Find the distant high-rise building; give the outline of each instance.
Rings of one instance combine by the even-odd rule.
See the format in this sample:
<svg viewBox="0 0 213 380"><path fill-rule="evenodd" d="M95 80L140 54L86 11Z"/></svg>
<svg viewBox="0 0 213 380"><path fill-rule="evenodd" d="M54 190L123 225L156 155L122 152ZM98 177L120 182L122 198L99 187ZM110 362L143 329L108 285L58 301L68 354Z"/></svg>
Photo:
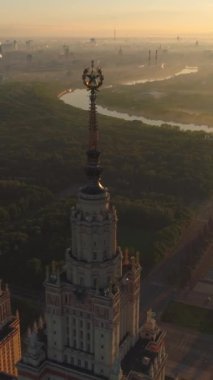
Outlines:
<svg viewBox="0 0 213 380"><path fill-rule="evenodd" d="M148 63L150 66L151 62L151 50L149 50L148 55Z"/></svg>
<svg viewBox="0 0 213 380"><path fill-rule="evenodd" d="M7 285L3 286L0 279L0 371L10 375L17 375L16 363L20 360L21 356L20 328L20 324L18 312L14 315L12 315L11 308L10 293L9 289Z"/></svg>
<svg viewBox="0 0 213 380"><path fill-rule="evenodd" d="M116 41L117 37L117 32L115 27L113 33L114 41Z"/></svg>
<svg viewBox="0 0 213 380"><path fill-rule="evenodd" d="M77 205L71 211L71 246L66 252L64 269L62 270L54 263L47 270L45 283L46 295L46 326L47 342L39 339L40 332L35 328L33 332L29 331L26 352L18 365L19 380L60 380L64 379L83 380L90 380L107 379L112 380L131 379L136 376L139 380L148 374L150 379L164 380L164 370L166 357L163 348L164 335L157 327L152 317L149 313L147 323L141 331L139 326L141 269L139 261L139 255L129 256L128 251L122 252L117 242L117 216L115 208L111 202L108 189L101 184L100 179L102 168L100 164L100 152L98 148L98 129L96 117L96 93L103 81L103 76L100 69L95 69L92 62L92 67L84 70L83 81L90 93L89 144L88 142L86 173L88 179L86 185L79 189ZM138 368L131 364L131 353L139 346L139 362L144 361L144 365ZM155 376L159 365L159 377Z"/></svg>
<svg viewBox="0 0 213 380"><path fill-rule="evenodd" d="M158 50L156 50L155 53L155 64L159 63L158 62Z"/></svg>
<svg viewBox="0 0 213 380"><path fill-rule="evenodd" d="M18 44L17 40L14 40L13 43L14 50L17 50L18 48Z"/></svg>

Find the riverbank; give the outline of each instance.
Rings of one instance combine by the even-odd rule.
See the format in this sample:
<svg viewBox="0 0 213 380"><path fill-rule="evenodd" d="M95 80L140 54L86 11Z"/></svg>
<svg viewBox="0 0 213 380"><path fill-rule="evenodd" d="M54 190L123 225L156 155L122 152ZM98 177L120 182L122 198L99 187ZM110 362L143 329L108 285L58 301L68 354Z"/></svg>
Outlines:
<svg viewBox="0 0 213 380"><path fill-rule="evenodd" d="M146 95L146 90L144 90L144 86L160 82L170 82L171 79L176 80L182 76L186 77L186 76L198 73L198 67L187 67L167 77L154 79L150 78L129 82L125 84L117 86L118 87L109 86L102 91L102 93L98 99L98 104L100 101L104 104L109 104L109 108L103 105L97 104L97 112L100 114L128 121L139 121L146 125L159 127L167 125L173 127L177 127L181 130L186 131L188 130L193 131L203 131L207 133L213 133L213 126L192 122L189 123L180 121L180 115L176 113L167 113L164 119L157 120L150 116L155 113L152 109L152 103L150 99L148 100L150 108L148 111L150 118L139 114L144 111L139 111L144 108L144 102L140 102L140 98L143 98L145 92ZM77 108L85 110L89 110L89 100L87 91L83 89L77 89L71 93L67 93L60 98L65 103ZM156 96L157 91L152 91L151 98L153 97L158 100L162 96ZM135 94L138 93L138 105L135 106ZM195 116L196 120L196 116L192 111L190 114L190 120ZM173 120L172 117L177 114L178 120ZM124 112L124 110L131 110L131 112ZM139 112L137 114L133 114L135 110ZM140 86L136 85L140 82Z"/></svg>

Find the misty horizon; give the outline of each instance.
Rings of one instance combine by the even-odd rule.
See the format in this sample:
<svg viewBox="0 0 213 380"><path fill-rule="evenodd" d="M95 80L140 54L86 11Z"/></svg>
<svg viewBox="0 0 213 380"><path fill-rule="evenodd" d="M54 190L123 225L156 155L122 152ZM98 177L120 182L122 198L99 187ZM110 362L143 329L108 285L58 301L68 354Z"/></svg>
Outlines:
<svg viewBox="0 0 213 380"><path fill-rule="evenodd" d="M148 34L173 35L181 34L188 35L204 35L213 33L212 21L213 15L213 5L211 1L207 0L200 1L196 0L188 0L187 4L183 0L171 2L167 0L145 1L134 0L130 2L129 0L118 1L114 2L110 0L106 3L95 0L90 1L89 5L83 0L76 2L69 3L65 0L46 0L45 2L38 0L36 3L31 0L9 0L5 3L0 0L2 21L0 28L0 39L13 36L20 37L28 36L31 37L66 37L70 36L78 38L85 38L89 36L108 38L112 37L114 28L116 28L117 38L123 38L142 37Z"/></svg>

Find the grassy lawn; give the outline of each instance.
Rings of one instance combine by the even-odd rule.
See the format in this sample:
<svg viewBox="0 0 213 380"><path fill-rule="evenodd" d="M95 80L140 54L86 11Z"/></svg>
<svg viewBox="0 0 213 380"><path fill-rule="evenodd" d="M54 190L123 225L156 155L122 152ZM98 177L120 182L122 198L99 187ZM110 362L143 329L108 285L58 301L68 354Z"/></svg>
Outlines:
<svg viewBox="0 0 213 380"><path fill-rule="evenodd" d="M168 323L174 323L178 325L178 326L191 328L202 333L213 334L213 310L209 310L194 306L186 305L182 303L176 302L171 302L168 306L162 317L162 321Z"/></svg>

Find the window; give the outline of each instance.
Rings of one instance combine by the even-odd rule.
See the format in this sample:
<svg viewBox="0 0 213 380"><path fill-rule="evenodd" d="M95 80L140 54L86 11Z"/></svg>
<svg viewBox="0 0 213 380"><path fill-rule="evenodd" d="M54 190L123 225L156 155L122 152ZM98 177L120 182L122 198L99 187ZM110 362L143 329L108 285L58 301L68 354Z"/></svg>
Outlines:
<svg viewBox="0 0 213 380"><path fill-rule="evenodd" d="M97 284L97 279L95 278L93 278L93 288L95 288L96 290Z"/></svg>
<svg viewBox="0 0 213 380"><path fill-rule="evenodd" d="M84 278L82 277L80 277L80 286L84 286Z"/></svg>
<svg viewBox="0 0 213 380"><path fill-rule="evenodd" d="M76 320L73 316L72 323L73 321L73 325L76 325Z"/></svg>
<svg viewBox="0 0 213 380"><path fill-rule="evenodd" d="M101 356L101 360L104 360L104 356Z"/></svg>
<svg viewBox="0 0 213 380"><path fill-rule="evenodd" d="M104 334L101 334L101 338L104 338Z"/></svg>
<svg viewBox="0 0 213 380"><path fill-rule="evenodd" d="M101 345L102 350L104 347L104 345Z"/></svg>
<svg viewBox="0 0 213 380"><path fill-rule="evenodd" d="M90 333L87 333L87 339L90 340Z"/></svg>
<svg viewBox="0 0 213 380"><path fill-rule="evenodd" d="M87 344L87 352L90 352L90 344Z"/></svg>
<svg viewBox="0 0 213 380"><path fill-rule="evenodd" d="M71 357L71 364L74 365L74 359L75 358Z"/></svg>
<svg viewBox="0 0 213 380"><path fill-rule="evenodd" d="M88 367L88 363L89 362L85 361L85 366L86 370Z"/></svg>
<svg viewBox="0 0 213 380"><path fill-rule="evenodd" d="M76 336L76 330L74 328L73 332L73 336Z"/></svg>
<svg viewBox="0 0 213 380"><path fill-rule="evenodd" d="M80 333L80 337L83 338L83 331L81 329Z"/></svg>
<svg viewBox="0 0 213 380"><path fill-rule="evenodd" d="M80 324L81 329L83 326L83 321L81 319Z"/></svg>
<svg viewBox="0 0 213 380"><path fill-rule="evenodd" d="M93 252L93 260L96 260L97 258L97 253L95 252Z"/></svg>
<svg viewBox="0 0 213 380"><path fill-rule="evenodd" d="M79 368L81 365L81 361L82 360L78 359L78 364Z"/></svg>
<svg viewBox="0 0 213 380"><path fill-rule="evenodd" d="M90 323L88 321L87 325L87 329L90 329Z"/></svg>
<svg viewBox="0 0 213 380"><path fill-rule="evenodd" d="M81 350L83 350L83 340L82 342L81 340L80 345Z"/></svg>
<svg viewBox="0 0 213 380"><path fill-rule="evenodd" d="M76 348L76 340L74 340L73 343L73 347Z"/></svg>

